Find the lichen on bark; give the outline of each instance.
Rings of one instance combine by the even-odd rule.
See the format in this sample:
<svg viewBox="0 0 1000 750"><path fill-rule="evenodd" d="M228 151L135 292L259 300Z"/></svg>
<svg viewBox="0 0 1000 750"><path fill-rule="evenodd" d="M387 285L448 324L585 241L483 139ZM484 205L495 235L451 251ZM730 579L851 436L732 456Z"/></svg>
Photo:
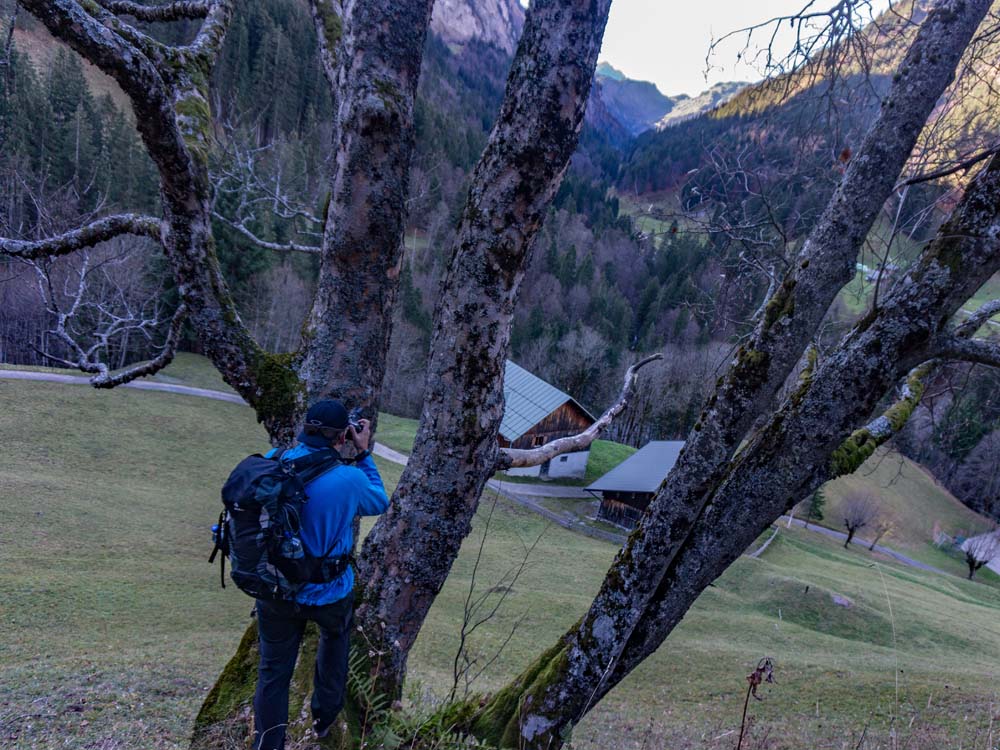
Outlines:
<svg viewBox="0 0 1000 750"><path fill-rule="evenodd" d="M294 423L305 408L305 386L298 374L295 366L298 355L294 353L272 353L259 350L253 357L251 368L258 395L253 404L258 420L267 426Z"/></svg>

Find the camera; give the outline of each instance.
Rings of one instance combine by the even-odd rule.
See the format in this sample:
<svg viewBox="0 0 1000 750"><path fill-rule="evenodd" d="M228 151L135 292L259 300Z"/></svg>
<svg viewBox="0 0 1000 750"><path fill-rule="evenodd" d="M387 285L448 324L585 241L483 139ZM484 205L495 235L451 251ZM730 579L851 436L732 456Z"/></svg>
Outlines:
<svg viewBox="0 0 1000 750"><path fill-rule="evenodd" d="M360 432L363 428L359 421L363 418L362 411L362 407L358 406L350 411L348 417L349 424L356 432Z"/></svg>

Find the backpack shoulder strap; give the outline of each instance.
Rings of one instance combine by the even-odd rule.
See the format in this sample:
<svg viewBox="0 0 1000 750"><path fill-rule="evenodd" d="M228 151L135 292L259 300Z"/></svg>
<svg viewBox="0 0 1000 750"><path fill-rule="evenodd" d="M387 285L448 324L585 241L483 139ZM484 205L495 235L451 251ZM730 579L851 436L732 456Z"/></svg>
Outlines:
<svg viewBox="0 0 1000 750"><path fill-rule="evenodd" d="M292 460L290 464L292 469L302 482L306 484L342 462L338 454L331 449L318 450Z"/></svg>
<svg viewBox="0 0 1000 750"><path fill-rule="evenodd" d="M341 459L334 453L313 464L303 471L297 472L303 484L307 484L320 476L333 469L342 463Z"/></svg>

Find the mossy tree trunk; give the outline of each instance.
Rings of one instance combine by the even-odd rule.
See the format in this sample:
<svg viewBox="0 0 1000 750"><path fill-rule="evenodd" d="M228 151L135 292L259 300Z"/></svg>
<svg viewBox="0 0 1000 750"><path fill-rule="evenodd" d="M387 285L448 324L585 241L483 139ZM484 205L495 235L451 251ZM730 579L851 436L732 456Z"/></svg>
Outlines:
<svg viewBox="0 0 1000 750"><path fill-rule="evenodd" d="M763 309L754 332L717 385L678 462L651 505L650 510L614 562L597 597L581 622L565 635L544 682L523 680L516 715L507 717L514 725L498 727L492 738L517 736L519 747L557 747L571 726L609 689L658 645L708 581L723 571L694 542L708 515L726 505L719 491L745 470L750 456L745 447L733 458L753 423L773 409L773 401L804 352L836 294L853 276L856 257L929 115L953 77L958 61L990 6L987 1L939 3L923 23L897 73L887 100L787 277ZM879 360L891 374L883 387L868 391L845 410L841 434L821 423L812 424L825 441L801 468L815 471L874 407L872 393L878 398L899 379L900 360ZM743 531L755 529L745 545L730 525L723 532L732 536L731 547L711 550L717 559L729 562L783 510L768 505ZM672 572L692 561L715 574L699 587L673 577ZM816 387L817 371L794 394L787 408L804 409ZM779 503L808 494L809 487L790 487ZM781 471L780 456L762 445L757 448ZM955 308L954 300L940 301L945 320ZM842 371L841 378L864 382L851 367ZM675 609L661 617L661 602L670 599ZM801 446L786 446L792 455L802 457Z"/></svg>
<svg viewBox="0 0 1000 750"><path fill-rule="evenodd" d="M402 251L410 163L413 147L413 105L432 0L403 0L391 3L367 0L351 3L347 14L339 0L317 0L313 5L323 64L337 106L331 147L334 160L317 295L304 330L301 350L285 355L262 350L241 320L217 261L212 230L212 187L208 168L213 122L208 88L210 75L235 8L233 0L181 1L151 8L127 3L105 6L89 0L24 0L22 5L41 20L51 32L113 78L128 95L144 145L159 172L162 217L123 216L99 220L81 230L35 243L0 240L0 252L27 257L62 255L126 233L144 234L162 242L186 318L224 380L251 404L274 444L289 444L309 400L334 395L365 408L374 420L384 371ZM197 725L200 738L215 736L221 728L237 727L256 678L256 640L252 626L203 708ZM147 21L202 20L196 38L188 45L170 47L115 14ZM156 370L146 366L116 378L114 385ZM294 684L296 693L310 690L308 674Z"/></svg>

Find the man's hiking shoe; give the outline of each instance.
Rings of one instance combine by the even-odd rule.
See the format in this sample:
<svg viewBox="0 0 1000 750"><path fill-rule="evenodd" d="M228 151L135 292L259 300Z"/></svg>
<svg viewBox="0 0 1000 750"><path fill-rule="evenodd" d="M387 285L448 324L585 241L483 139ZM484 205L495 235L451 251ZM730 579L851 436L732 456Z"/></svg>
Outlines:
<svg viewBox="0 0 1000 750"><path fill-rule="evenodd" d="M324 725L319 719L313 721L312 727L317 737L321 739L328 736L333 725L333 721Z"/></svg>

